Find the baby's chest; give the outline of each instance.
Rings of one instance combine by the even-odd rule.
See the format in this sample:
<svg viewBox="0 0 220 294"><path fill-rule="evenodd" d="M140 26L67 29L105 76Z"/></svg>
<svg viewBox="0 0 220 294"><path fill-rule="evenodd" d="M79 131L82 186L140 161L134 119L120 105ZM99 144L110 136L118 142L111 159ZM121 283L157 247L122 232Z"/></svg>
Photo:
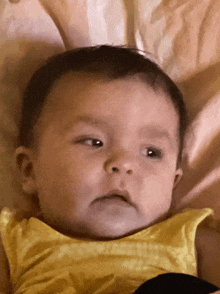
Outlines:
<svg viewBox="0 0 220 294"><path fill-rule="evenodd" d="M20 254L20 268L14 277L14 280L16 289L32 289L31 294L34 294L33 287L44 287L42 291L48 291L45 293L57 293L51 291L59 286L67 289L71 287L79 293L87 288L86 293L94 293L96 289L106 289L98 293L108 293L108 291L113 291L114 288L121 289L121 293L129 293L128 289L134 291L140 285L147 280L164 273L171 272L178 272L191 274L195 274L196 265L193 257L183 253L182 248L172 248L158 244L143 243L138 245L131 244L109 245L102 246L103 244L98 245L79 244L68 244L56 245L51 247L41 246L36 253L36 246L32 253L30 247L27 253Z"/></svg>

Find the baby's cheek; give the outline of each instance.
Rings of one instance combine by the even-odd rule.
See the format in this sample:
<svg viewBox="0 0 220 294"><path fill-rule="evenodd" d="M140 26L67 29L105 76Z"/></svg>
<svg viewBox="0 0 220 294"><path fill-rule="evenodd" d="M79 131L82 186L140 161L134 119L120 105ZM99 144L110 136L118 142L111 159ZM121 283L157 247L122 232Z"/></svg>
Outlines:
<svg viewBox="0 0 220 294"><path fill-rule="evenodd" d="M100 189L100 185L102 177L102 173L100 169L97 165L94 169L93 165L86 164L88 165L71 166L73 165L68 166L68 168L65 172L66 176L66 183L68 180L68 185L72 193L78 198L83 196L84 197L89 197L86 195L92 195L97 191L95 190Z"/></svg>
<svg viewBox="0 0 220 294"><path fill-rule="evenodd" d="M95 183L99 182L104 173L104 171L102 165L94 160L89 160L85 163L86 162L80 162L79 164L72 166L72 170L74 170L74 174L78 177L78 180L82 181L89 184L90 183Z"/></svg>
<svg viewBox="0 0 220 294"><path fill-rule="evenodd" d="M157 177L151 176L144 180L141 193L142 197L142 203L143 207L157 206L157 204L161 206L162 205L169 206L172 196L172 187L171 180L168 181L168 179L161 180Z"/></svg>

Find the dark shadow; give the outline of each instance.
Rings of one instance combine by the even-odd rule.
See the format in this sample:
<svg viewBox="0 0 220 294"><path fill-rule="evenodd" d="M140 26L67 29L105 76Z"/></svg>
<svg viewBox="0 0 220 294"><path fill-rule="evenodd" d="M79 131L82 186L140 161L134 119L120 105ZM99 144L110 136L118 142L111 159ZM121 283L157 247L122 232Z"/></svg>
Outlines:
<svg viewBox="0 0 220 294"><path fill-rule="evenodd" d="M217 136L206 146L204 148L197 156L198 159L195 162L193 168L189 168L187 163L187 159L184 160L182 165L183 171L183 177L182 179L174 191L173 204L173 209L178 206L182 199L186 196L198 185L203 182L208 175L213 171L220 166L220 131ZM206 184L204 188L197 194L195 198L187 200L183 206L181 206L181 209L185 207L193 207L200 208L209 207L215 210L216 215L218 216L220 222L220 197L219 193L220 189L220 180L219 175L216 174L216 179L211 179L213 180L210 184Z"/></svg>
<svg viewBox="0 0 220 294"><path fill-rule="evenodd" d="M219 195L220 187L220 180L214 182L204 189L194 198L177 209L175 209L176 204L174 200L172 214L175 214L185 208L194 208L199 209L206 208L210 208L214 210L214 215L212 216L207 217L203 223L203 224L220 232L220 199Z"/></svg>
<svg viewBox="0 0 220 294"><path fill-rule="evenodd" d="M220 62L217 63L190 77L183 81L178 85L183 92L189 116L189 123L192 124L194 120L196 121L197 115L200 114L216 94L220 93ZM177 203L198 185L216 168L220 165L220 129L219 132L208 142L203 146L197 154L192 167L189 166L187 157L183 159L182 168L183 166L183 177L179 184L175 190L174 195L176 203ZM204 208L204 204L210 203L210 207L216 210L219 210L218 214L220 217L220 201L216 200L219 198L220 178L216 178L215 183L210 183L210 187L205 187L195 199L189 201L190 205L198 207L199 205ZM218 202L218 206L214 205ZM214 186L217 190L213 189Z"/></svg>
<svg viewBox="0 0 220 294"><path fill-rule="evenodd" d="M127 18L126 21L126 33L127 43L132 47L136 47L135 34L134 22L135 20L135 11L134 4L133 0L123 0Z"/></svg>
<svg viewBox="0 0 220 294"><path fill-rule="evenodd" d="M11 53L6 54L6 58L4 59L4 63L1 69L1 80L5 87L5 91L2 91L1 101L4 101L4 107L12 111L12 115L15 120L16 124L18 123L19 109L21 101L21 97L24 90L33 73L44 63L47 58L55 54L63 51L62 46L57 46L49 44L42 42L33 42L20 39L22 40L10 41L6 41L1 47L1 51L4 52L4 48L6 48L6 52L13 52L12 48L21 48L21 51L24 52L24 56L21 57ZM17 103L17 108L13 105ZM18 97L14 97L15 94ZM13 111L17 111L14 114Z"/></svg>
<svg viewBox="0 0 220 294"><path fill-rule="evenodd" d="M190 169L187 164L187 158L183 164L184 175L179 185L179 188L181 185L181 194L185 195L204 178L213 170L218 166L220 165L220 131L219 133L208 145L204 146L203 150L198 154L197 155L197 159L194 163L194 168Z"/></svg>
<svg viewBox="0 0 220 294"><path fill-rule="evenodd" d="M220 90L220 62L212 65L200 72L194 75L189 77L178 84L184 95L185 100L187 107L189 115L190 123L194 120L198 113L202 111L202 110L213 96Z"/></svg>
<svg viewBox="0 0 220 294"><path fill-rule="evenodd" d="M1 142L1 146L5 151L1 153L2 170L4 167L5 174L3 175L5 179L0 179L5 182L0 182L1 188L1 198L3 202L10 196L16 208L22 208L22 202L29 208L34 209L37 204L37 200L35 196L31 197L23 194L19 182L19 178L14 169L13 156L15 149L16 137L18 133L18 125L20 117L22 94L28 82L33 74L45 61L49 57L64 50L62 44L58 46L46 43L22 39L18 39L14 40L9 40L1 44L1 52L7 56L3 60L3 64L1 68L1 83L2 87L1 92L1 106L4 110L3 115L0 126ZM22 57L20 53L24 53Z"/></svg>

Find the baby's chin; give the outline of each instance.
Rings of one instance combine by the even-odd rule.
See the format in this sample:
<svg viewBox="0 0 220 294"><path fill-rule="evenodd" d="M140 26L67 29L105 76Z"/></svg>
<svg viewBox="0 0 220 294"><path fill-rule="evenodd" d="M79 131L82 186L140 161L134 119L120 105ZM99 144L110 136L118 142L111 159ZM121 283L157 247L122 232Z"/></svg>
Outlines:
<svg viewBox="0 0 220 294"><path fill-rule="evenodd" d="M148 214L143 213L134 211L129 214L115 214L114 217L111 214L103 213L89 215L89 218L85 218L84 226L80 229L79 233L84 231L84 236L88 236L91 239L107 240L111 240L120 238L128 236L139 232L153 225L166 219L169 215L169 211L164 211L157 214L153 214L149 212Z"/></svg>
<svg viewBox="0 0 220 294"><path fill-rule="evenodd" d="M88 237L91 239L98 240L113 240L125 237L133 234L142 230L143 229L142 225L141 227L129 226L130 225L123 226L123 224L114 224L110 227L107 225L103 224L99 226L101 227L93 228L89 229L91 230L87 230L86 235Z"/></svg>
<svg viewBox="0 0 220 294"><path fill-rule="evenodd" d="M82 239L99 240L113 240L118 239L135 234L147 228L158 221L159 221L159 219L155 221L144 219L134 222L133 220L129 220L125 219L123 222L123 220L117 221L117 219L112 219L108 221L105 220L93 222L85 223L80 228L80 224L78 227L78 231L73 231L73 235L70 237Z"/></svg>
<svg viewBox="0 0 220 294"><path fill-rule="evenodd" d="M101 221L97 220L93 222L92 220L88 221L84 221L70 224L70 222L66 223L66 224L59 222L59 224L54 222L46 223L54 229L63 234L67 236L75 239L92 240L98 240L102 241L107 240L113 240L122 238L131 235L140 231L146 228L150 225L146 222L135 223L131 221L125 220L120 222L114 219L107 221L103 220Z"/></svg>
<svg viewBox="0 0 220 294"><path fill-rule="evenodd" d="M152 215L152 213L146 214L141 213L134 210L129 213L123 213L121 210L121 213L114 211L113 214L105 210L94 213L93 211L89 211L83 216L73 217L72 212L69 217L63 216L58 219L57 217L48 217L48 213L46 217L41 219L42 220L54 229L63 234L72 238L78 239L93 240L112 240L122 238L136 233L167 218L167 212L157 215Z"/></svg>
<svg viewBox="0 0 220 294"><path fill-rule="evenodd" d="M102 241L107 240L114 240L122 238L131 235L140 231L147 227L148 226L132 228L134 227L129 228L128 226L124 228L124 227L117 225L119 226L112 226L110 229L108 226L102 225L102 226L94 228L95 227L82 227L80 231L73 231L71 235L68 235L72 237L72 238L90 240L98 240Z"/></svg>

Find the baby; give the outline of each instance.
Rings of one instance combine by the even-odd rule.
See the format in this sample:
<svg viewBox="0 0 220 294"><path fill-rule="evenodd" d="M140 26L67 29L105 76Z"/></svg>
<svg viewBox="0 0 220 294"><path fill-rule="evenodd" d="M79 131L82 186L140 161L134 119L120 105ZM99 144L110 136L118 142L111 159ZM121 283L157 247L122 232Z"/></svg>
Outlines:
<svg viewBox="0 0 220 294"><path fill-rule="evenodd" d="M202 221L214 212L210 209L187 209L176 215L171 215L173 189L181 178L182 172L180 165L184 134L187 123L185 106L180 92L174 83L157 65L140 54L137 50L113 46L96 46L68 51L50 58L33 76L24 94L22 114L17 148L15 152L16 163L21 175L21 184L24 192L32 197L36 196L39 202L39 214L31 216L22 211L3 209L0 218L1 243L0 252L0 292L21 294L50 293L91 293L95 294L108 293L133 293L146 281L167 273L180 273L199 277L208 282L220 287L220 256L218 252L220 244L219 234L201 225ZM212 293L219 288L213 286Z"/></svg>

